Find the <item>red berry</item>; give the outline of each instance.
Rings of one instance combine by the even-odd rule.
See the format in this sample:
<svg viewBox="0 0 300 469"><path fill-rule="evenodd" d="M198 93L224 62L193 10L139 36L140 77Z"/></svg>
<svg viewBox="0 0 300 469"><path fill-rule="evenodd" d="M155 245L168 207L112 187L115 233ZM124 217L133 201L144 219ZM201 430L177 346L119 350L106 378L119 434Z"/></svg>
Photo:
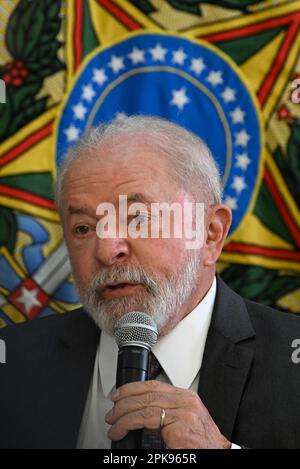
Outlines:
<svg viewBox="0 0 300 469"><path fill-rule="evenodd" d="M291 115L289 109L285 106L284 105L277 111L277 115L280 120L283 120L288 118L292 116Z"/></svg>
<svg viewBox="0 0 300 469"><path fill-rule="evenodd" d="M10 73L12 77L18 77L19 75L19 70L17 68L13 68Z"/></svg>
<svg viewBox="0 0 300 469"><path fill-rule="evenodd" d="M11 77L9 73L5 73L7 74L4 74L3 79L5 82L5 83L9 83L7 84L11 83Z"/></svg>
<svg viewBox="0 0 300 469"><path fill-rule="evenodd" d="M23 67L20 71L20 75L23 77L27 76L28 75L28 71L24 68Z"/></svg>
<svg viewBox="0 0 300 469"><path fill-rule="evenodd" d="M22 86L23 80L20 78L15 78L12 80L12 84L17 87L19 87L21 84Z"/></svg>
<svg viewBox="0 0 300 469"><path fill-rule="evenodd" d="M5 65L6 69L10 70L13 66L13 64L14 63L10 62Z"/></svg>
<svg viewBox="0 0 300 469"><path fill-rule="evenodd" d="M17 68L22 68L23 66L23 62L21 61L16 61L15 64Z"/></svg>

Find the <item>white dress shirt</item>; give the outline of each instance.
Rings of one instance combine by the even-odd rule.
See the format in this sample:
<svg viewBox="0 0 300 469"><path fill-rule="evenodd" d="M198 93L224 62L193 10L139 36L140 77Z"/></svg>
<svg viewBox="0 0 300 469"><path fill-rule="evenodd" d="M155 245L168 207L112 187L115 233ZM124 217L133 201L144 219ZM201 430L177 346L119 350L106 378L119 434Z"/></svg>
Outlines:
<svg viewBox="0 0 300 469"><path fill-rule="evenodd" d="M207 335L211 320L216 292L216 279L214 278L212 285L203 300L196 306L194 310L181 321L165 336L158 340L152 351L161 365L163 372L158 376L158 380L170 383L174 386L197 391L200 371ZM102 331L96 355L93 375L87 399L80 430L77 447L87 449L110 449L112 443L107 436L109 426L104 419L106 414L113 406L110 396L115 386L117 364L118 348L113 337Z"/></svg>

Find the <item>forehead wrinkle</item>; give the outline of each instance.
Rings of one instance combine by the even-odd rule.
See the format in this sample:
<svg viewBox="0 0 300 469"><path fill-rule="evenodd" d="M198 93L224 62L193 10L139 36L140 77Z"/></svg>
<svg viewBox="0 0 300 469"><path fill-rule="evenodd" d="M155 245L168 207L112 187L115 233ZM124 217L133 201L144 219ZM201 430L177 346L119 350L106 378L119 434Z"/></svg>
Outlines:
<svg viewBox="0 0 300 469"><path fill-rule="evenodd" d="M74 215L86 215L92 218L96 218L96 215L93 210L92 210L87 206L82 205L77 207L71 204L68 206L67 213L68 217L72 217Z"/></svg>
<svg viewBox="0 0 300 469"><path fill-rule="evenodd" d="M127 166L125 162L120 162L119 167L116 161L106 161L102 168L98 158L92 162L89 157L91 164L87 163L83 169L83 174L86 167L87 172L83 175L78 168L76 162L69 172L66 176L66 180L68 187L68 193L78 191L82 193L87 194L94 192L93 188L99 186L102 198L106 196L107 201L120 194L138 193L143 191L146 183L144 180L145 176L150 188L154 189L149 198L153 199L153 195L161 194L162 189L166 199L170 199L170 194L164 190L170 188L178 182L174 179L172 173L167 171L166 160L157 165L153 165L150 161L146 159L144 164L131 165ZM158 155L153 154L155 160ZM75 190L72 191L72 186L75 186ZM162 176L164 179L163 183L161 180ZM103 187L107 185L107 188Z"/></svg>

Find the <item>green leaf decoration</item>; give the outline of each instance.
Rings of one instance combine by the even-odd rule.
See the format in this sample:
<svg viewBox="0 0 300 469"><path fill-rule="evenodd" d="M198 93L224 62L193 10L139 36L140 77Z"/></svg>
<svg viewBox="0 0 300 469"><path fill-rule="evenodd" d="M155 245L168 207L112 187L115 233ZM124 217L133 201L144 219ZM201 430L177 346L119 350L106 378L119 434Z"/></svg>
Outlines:
<svg viewBox="0 0 300 469"><path fill-rule="evenodd" d="M15 246L16 242L17 226L16 218L12 209L0 206L0 245L5 246L9 252L13 253Z"/></svg>
<svg viewBox="0 0 300 469"><path fill-rule="evenodd" d="M247 13L249 6L260 3L262 1L260 0L212 0L166 0L174 9L199 16L201 16L201 4L210 4L225 8L226 9L233 9L242 11ZM134 5L147 15L157 11L150 0L130 0Z"/></svg>
<svg viewBox="0 0 300 469"><path fill-rule="evenodd" d="M46 198L50 200L54 200L53 187L53 178L51 172L40 172L38 173L23 173L16 175L4 177L0 178L0 182L11 187L17 188L36 195Z"/></svg>
<svg viewBox="0 0 300 469"><path fill-rule="evenodd" d="M25 46L26 48L27 31L30 31L31 26L34 16L35 12L36 2L31 2L27 0L22 0L17 6L11 15L8 24L6 31L6 42L7 48L10 53L16 60L23 58L23 52Z"/></svg>
<svg viewBox="0 0 300 469"><path fill-rule="evenodd" d="M261 267L249 267L241 265L232 265L223 271L221 275L225 282L229 284L235 291L242 295L245 294L246 297L252 299L256 298L269 284L273 280L276 275L276 272L271 270L265 269Z"/></svg>
<svg viewBox="0 0 300 469"><path fill-rule="evenodd" d="M15 109L17 108L21 108L23 105L24 100L28 97L34 98L35 94L40 90L40 83L39 81L35 81L31 83L25 83L19 88L15 89L15 90L12 94L12 105Z"/></svg>
<svg viewBox="0 0 300 469"><path fill-rule="evenodd" d="M267 227L271 231L275 234L284 239L289 243L295 247L295 242L288 230L281 216L271 195L266 188L265 184L261 184L259 192L254 209L254 214L260 219L261 223Z"/></svg>
<svg viewBox="0 0 300 469"><path fill-rule="evenodd" d="M19 128L28 123L28 119L32 119L39 116L46 108L46 104L47 98L45 97L37 101L34 98L35 94L40 90L40 82L33 82L31 83L25 83L22 87L14 89L8 88L6 105L0 107L0 141L3 141L7 138L15 133Z"/></svg>
<svg viewBox="0 0 300 469"><path fill-rule="evenodd" d="M61 7L61 3L60 1L46 0L47 5L48 15L49 19L54 20L59 16L60 9Z"/></svg>
<svg viewBox="0 0 300 469"><path fill-rule="evenodd" d="M294 291L300 288L300 277L291 275L279 275L278 271L255 266L244 266L236 264L232 264L221 273L221 276L227 284L243 297L277 308L276 302L285 295Z"/></svg>
<svg viewBox="0 0 300 469"><path fill-rule="evenodd" d="M98 46L100 45L99 41L95 32L94 29L91 17L91 15L88 2L84 2L83 17L83 27L82 42L83 54L83 58Z"/></svg>
<svg viewBox="0 0 300 469"><path fill-rule="evenodd" d="M182 0L184 1L178 0L167 0L170 5L177 10L196 15L201 16L201 11L199 7L201 2L202 1L196 0Z"/></svg>
<svg viewBox="0 0 300 469"><path fill-rule="evenodd" d="M208 4L217 5L226 9L236 9L244 12L248 12L250 6L261 3L263 1L261 0L213 0L209 1L205 0L200 0L199 4L200 3L203 3ZM187 3L191 3L188 0L187 1Z"/></svg>
<svg viewBox="0 0 300 469"><path fill-rule="evenodd" d="M37 101L34 101L28 106L21 108L16 116L14 117L9 130L9 135L13 135L19 128L26 124L31 120L38 117L39 115L45 111L47 98L45 97Z"/></svg>
<svg viewBox="0 0 300 469"><path fill-rule="evenodd" d="M278 276L268 285L268 289L260 294L257 299L258 302L262 302L269 305L275 305L275 299L278 300L285 295L294 291L300 288L300 276L282 275L283 276Z"/></svg>
<svg viewBox="0 0 300 469"><path fill-rule="evenodd" d="M147 15L148 15L158 10L152 5L150 0L130 0L130 2L144 13Z"/></svg>
<svg viewBox="0 0 300 469"><path fill-rule="evenodd" d="M300 206L300 127L299 123L295 122L290 125L291 131L289 140L287 146L287 151L284 155L282 148L278 146L272 155L282 175L284 175L285 181L291 194L294 198L297 205Z"/></svg>
<svg viewBox="0 0 300 469"><path fill-rule="evenodd" d="M47 64L42 67L38 67L35 72L35 75L36 79L42 80L48 76L49 76L63 69L64 67L61 63L59 59L55 58L51 61L52 62L46 61L44 62Z"/></svg>
<svg viewBox="0 0 300 469"><path fill-rule="evenodd" d="M56 39L61 25L60 12L62 0L21 0L13 11L8 22L5 35L6 46L15 62L22 62L17 67L22 67L27 71L27 75L23 76L19 83L12 83L7 85L7 104L0 109L0 141L12 135L20 128L31 120L39 116L46 108L47 97L36 101L35 97L41 89L44 79L65 68L58 56L58 51L62 44ZM9 72L8 68L0 67L0 77Z"/></svg>
<svg viewBox="0 0 300 469"><path fill-rule="evenodd" d="M29 0L22 0L17 6L13 12L9 20L6 32L6 42L8 50L15 60L21 60L27 63L35 62L41 58L46 54L50 54L47 60L51 60L51 56L55 55L60 44L55 40L60 28L59 12L61 4L61 0Z"/></svg>
<svg viewBox="0 0 300 469"><path fill-rule="evenodd" d="M269 31L265 31L242 38L220 42L215 45L219 48L233 59L238 65L242 65L246 61L264 47L285 28L281 27Z"/></svg>

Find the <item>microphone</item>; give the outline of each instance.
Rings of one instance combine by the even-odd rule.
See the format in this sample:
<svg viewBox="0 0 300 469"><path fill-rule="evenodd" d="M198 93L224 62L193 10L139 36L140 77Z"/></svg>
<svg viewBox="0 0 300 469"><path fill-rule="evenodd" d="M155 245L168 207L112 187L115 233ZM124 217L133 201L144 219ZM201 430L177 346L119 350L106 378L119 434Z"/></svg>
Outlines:
<svg viewBox="0 0 300 469"><path fill-rule="evenodd" d="M116 380L116 388L128 383L136 381L146 381L148 378L148 374L151 348L156 344L158 332L156 324L150 316L142 312L131 312L124 315L117 323L115 329L115 338L119 349L118 356ZM131 431L121 440L116 442L112 442L111 449L136 449L141 447L142 430Z"/></svg>

